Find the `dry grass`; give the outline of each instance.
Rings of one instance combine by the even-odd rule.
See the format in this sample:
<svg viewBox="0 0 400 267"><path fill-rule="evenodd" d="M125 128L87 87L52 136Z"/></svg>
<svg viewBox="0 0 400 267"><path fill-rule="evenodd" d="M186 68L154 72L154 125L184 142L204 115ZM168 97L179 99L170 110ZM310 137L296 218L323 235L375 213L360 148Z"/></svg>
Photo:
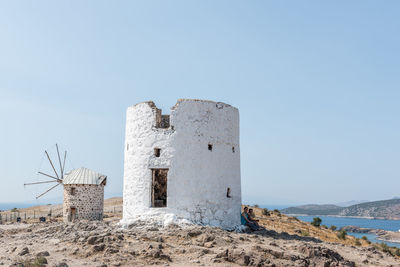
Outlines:
<svg viewBox="0 0 400 267"><path fill-rule="evenodd" d="M28 208L18 209L17 212L12 212L11 210L5 211L0 213L4 221L7 215L8 221L11 216L15 220L14 218L18 216L21 217L22 221L28 223L37 222L39 218L43 216L48 218L48 213L52 213L51 220L56 221L62 221L62 204L56 204L50 205L33 206ZM104 200L104 210L105 218L113 218L118 217L122 218L122 197L114 197Z"/></svg>
<svg viewBox="0 0 400 267"><path fill-rule="evenodd" d="M306 222L301 221L294 217L288 216L275 211L269 211L270 216L266 216L261 213L263 209L259 208L251 207L254 209L257 219L261 221L259 223L265 227L266 229L273 230L279 233L282 232L286 232L293 235L308 236L320 239L322 241L338 243L355 246L369 246L368 241L356 238L352 236L347 235L345 239L340 239L337 235L340 231L333 231L329 229L322 227L316 227Z"/></svg>

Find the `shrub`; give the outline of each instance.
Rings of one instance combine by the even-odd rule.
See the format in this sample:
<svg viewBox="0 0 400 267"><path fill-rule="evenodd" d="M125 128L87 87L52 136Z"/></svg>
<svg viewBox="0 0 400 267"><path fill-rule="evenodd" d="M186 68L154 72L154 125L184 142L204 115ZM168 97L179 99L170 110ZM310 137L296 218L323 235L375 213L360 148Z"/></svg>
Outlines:
<svg viewBox="0 0 400 267"><path fill-rule="evenodd" d="M320 227L320 225L322 221L319 217L314 217L312 223L311 221L311 225L315 226L316 227Z"/></svg>
<svg viewBox="0 0 400 267"><path fill-rule="evenodd" d="M345 240L347 235L347 232L345 230L341 230L337 233L337 237L340 239L341 239Z"/></svg>
<svg viewBox="0 0 400 267"><path fill-rule="evenodd" d="M396 256L400 256L400 248L396 248L395 253Z"/></svg>
<svg viewBox="0 0 400 267"><path fill-rule="evenodd" d="M31 267L45 267L47 265L47 261L46 258L42 257L37 257L37 258L25 260L22 264L22 266Z"/></svg>
<svg viewBox="0 0 400 267"><path fill-rule="evenodd" d="M335 225L331 225L330 228L332 231L336 231L337 227Z"/></svg>
<svg viewBox="0 0 400 267"><path fill-rule="evenodd" d="M274 209L274 212L280 214L280 211L278 209Z"/></svg>
<svg viewBox="0 0 400 267"><path fill-rule="evenodd" d="M259 208L259 205L257 204L254 205L255 208Z"/></svg>
<svg viewBox="0 0 400 267"><path fill-rule="evenodd" d="M368 238L366 236L362 236L362 240L368 241Z"/></svg>
<svg viewBox="0 0 400 267"><path fill-rule="evenodd" d="M356 237L355 245L357 246L361 246L361 243L359 239L357 238Z"/></svg>
<svg viewBox="0 0 400 267"><path fill-rule="evenodd" d="M267 208L265 208L262 210L262 214L266 216L270 216L270 213Z"/></svg>
<svg viewBox="0 0 400 267"><path fill-rule="evenodd" d="M18 212L18 209L17 208L13 208L12 210L11 208L11 212Z"/></svg>
<svg viewBox="0 0 400 267"><path fill-rule="evenodd" d="M328 226L324 225L322 225L322 228L327 229L328 229Z"/></svg>
<svg viewBox="0 0 400 267"><path fill-rule="evenodd" d="M305 230L301 230L301 235L305 237L310 236L309 232Z"/></svg>
<svg viewBox="0 0 400 267"><path fill-rule="evenodd" d="M381 250L386 253L390 253L388 254L393 255L393 253L389 246L386 244L382 242L383 243L380 243Z"/></svg>

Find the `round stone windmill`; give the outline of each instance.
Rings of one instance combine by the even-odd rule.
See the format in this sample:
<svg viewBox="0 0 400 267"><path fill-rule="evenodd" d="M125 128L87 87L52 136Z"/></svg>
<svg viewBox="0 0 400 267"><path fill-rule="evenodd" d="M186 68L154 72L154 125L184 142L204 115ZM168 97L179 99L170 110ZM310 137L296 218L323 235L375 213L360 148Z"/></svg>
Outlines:
<svg viewBox="0 0 400 267"><path fill-rule="evenodd" d="M81 219L88 220L103 220L104 194L104 187L107 181L107 176L83 167L72 170L66 173L65 170L65 164L67 153L65 150L63 161L61 158L58 146L56 143L57 156L60 169L57 172L56 168L47 151L45 153L53 171L54 171L54 175L39 171L38 173L44 176L53 179L51 180L29 183L25 183L24 186L29 185L53 183L58 183L36 197L37 199L43 196L61 184L64 186L63 218L64 222L70 222Z"/></svg>
<svg viewBox="0 0 400 267"><path fill-rule="evenodd" d="M170 114L165 114L151 101L137 104L127 109L125 143L123 218L121 224L129 224L140 218L156 220L166 218L171 215L189 220L196 223L230 229L240 224L241 200L240 156L239 133L239 112L237 108L224 103L204 100L186 99L180 99L171 109Z"/></svg>

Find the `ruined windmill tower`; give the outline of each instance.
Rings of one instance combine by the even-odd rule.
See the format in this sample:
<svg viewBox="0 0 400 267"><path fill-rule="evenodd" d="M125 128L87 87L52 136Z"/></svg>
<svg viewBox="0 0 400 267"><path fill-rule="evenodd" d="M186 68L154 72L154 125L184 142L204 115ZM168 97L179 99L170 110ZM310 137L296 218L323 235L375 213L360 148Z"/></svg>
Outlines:
<svg viewBox="0 0 400 267"><path fill-rule="evenodd" d="M133 221L139 216L148 215L160 216L170 214L201 224L221 227L228 229L240 224L241 194L239 132L239 114L238 109L227 104L212 101L181 99L171 109L171 115L163 115L153 102L140 103L128 108L126 122L125 156L124 167L124 203L122 224L128 224Z"/></svg>

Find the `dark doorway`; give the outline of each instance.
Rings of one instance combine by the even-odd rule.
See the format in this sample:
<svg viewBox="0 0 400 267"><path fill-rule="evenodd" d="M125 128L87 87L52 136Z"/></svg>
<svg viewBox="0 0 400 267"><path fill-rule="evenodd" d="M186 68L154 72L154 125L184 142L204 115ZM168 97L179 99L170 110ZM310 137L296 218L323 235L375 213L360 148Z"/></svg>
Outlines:
<svg viewBox="0 0 400 267"><path fill-rule="evenodd" d="M151 206L154 207L166 207L167 205L167 177L168 169L152 169L152 202Z"/></svg>
<svg viewBox="0 0 400 267"><path fill-rule="evenodd" d="M76 218L76 208L72 207L70 209L70 222L73 222Z"/></svg>

